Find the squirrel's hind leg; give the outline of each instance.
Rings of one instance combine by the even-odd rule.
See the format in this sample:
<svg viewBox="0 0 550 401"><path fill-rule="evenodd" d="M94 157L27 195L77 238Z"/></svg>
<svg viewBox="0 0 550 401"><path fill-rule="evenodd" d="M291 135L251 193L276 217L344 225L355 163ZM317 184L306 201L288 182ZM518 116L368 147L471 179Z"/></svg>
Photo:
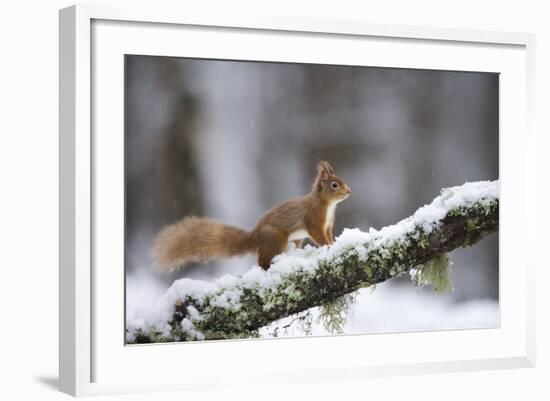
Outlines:
<svg viewBox="0 0 550 401"><path fill-rule="evenodd" d="M273 257L285 251L287 247L288 239L287 235L273 227L269 226L263 226L259 233L259 237L258 264L266 271L270 266Z"/></svg>

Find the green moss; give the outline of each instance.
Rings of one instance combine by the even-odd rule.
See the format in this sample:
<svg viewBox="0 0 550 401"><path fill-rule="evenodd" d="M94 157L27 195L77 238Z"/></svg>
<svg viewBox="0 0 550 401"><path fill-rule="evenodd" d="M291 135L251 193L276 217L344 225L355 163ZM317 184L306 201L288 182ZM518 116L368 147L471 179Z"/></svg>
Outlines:
<svg viewBox="0 0 550 401"><path fill-rule="evenodd" d="M373 277L373 271L370 265L366 264L363 267L363 269L366 275L369 279Z"/></svg>
<svg viewBox="0 0 550 401"><path fill-rule="evenodd" d="M480 201L476 202L473 206L466 207L462 206L449 211L447 215L452 217L465 216L471 215L472 211L476 214L485 216L498 210L499 206L499 199L495 199L490 201Z"/></svg>
<svg viewBox="0 0 550 401"><path fill-rule="evenodd" d="M324 327L329 333L336 334L344 334L343 329L347 320L347 315L350 307L352 306L356 299L356 293L352 293L340 297L332 301L326 303L319 307L319 315L316 321L318 323L322 323Z"/></svg>
<svg viewBox="0 0 550 401"><path fill-rule="evenodd" d="M425 263L418 271L414 278L415 285L423 286L424 285L430 285L435 293L443 293L454 290L449 276L449 272L451 263L447 253L444 254Z"/></svg>
<svg viewBox="0 0 550 401"><path fill-rule="evenodd" d="M468 218L466 221L466 230L468 231L472 231L477 229L478 225L478 220L480 219L474 218Z"/></svg>
<svg viewBox="0 0 550 401"><path fill-rule="evenodd" d="M309 281L313 279L313 275L298 272L288 275L276 288L266 291L263 295L263 310L268 312L274 309L283 308L291 310L298 306L303 300L303 296L302 289L310 286Z"/></svg>
<svg viewBox="0 0 550 401"><path fill-rule="evenodd" d="M127 341L128 344L135 344L156 343L160 343L178 341L178 338L165 336L160 332L153 329L146 331L140 328L134 332L134 337L132 341Z"/></svg>
<svg viewBox="0 0 550 401"><path fill-rule="evenodd" d="M256 330L242 330L238 332L226 332L222 330L209 330L204 332L205 338L208 340L226 340L237 339L256 338L260 338L259 332Z"/></svg>

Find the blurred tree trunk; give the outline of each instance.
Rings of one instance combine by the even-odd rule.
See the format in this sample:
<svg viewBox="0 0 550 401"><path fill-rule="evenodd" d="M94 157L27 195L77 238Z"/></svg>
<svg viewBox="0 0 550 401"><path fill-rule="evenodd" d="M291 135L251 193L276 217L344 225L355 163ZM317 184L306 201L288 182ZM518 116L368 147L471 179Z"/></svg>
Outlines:
<svg viewBox="0 0 550 401"><path fill-rule="evenodd" d="M199 126L202 116L201 104L198 97L186 89L189 85L182 85L189 79L183 66L176 60L169 58L155 58L136 56L127 56L126 63L125 130L125 164L126 254L132 256L126 265L127 272L132 273L142 266L148 266L150 258L150 239L163 225L172 223L188 214L204 214L202 197L203 191L196 151L197 137L200 133ZM173 281L175 275L169 275L164 279Z"/></svg>

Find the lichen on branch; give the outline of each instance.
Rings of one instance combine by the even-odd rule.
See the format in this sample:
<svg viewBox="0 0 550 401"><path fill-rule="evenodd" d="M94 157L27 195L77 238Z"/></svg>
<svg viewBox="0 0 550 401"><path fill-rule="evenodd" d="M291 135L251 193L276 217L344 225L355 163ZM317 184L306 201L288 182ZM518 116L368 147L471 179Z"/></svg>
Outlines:
<svg viewBox="0 0 550 401"><path fill-rule="evenodd" d="M413 270L424 274L424 279L430 278L440 290L448 287L445 277L437 277L444 255L456 248L473 245L482 238L498 229L499 181L482 181L445 189L428 205L421 207L411 216L393 225L377 230L371 228L367 233L356 229L345 229L332 246L316 248L309 246L303 249L294 249L276 257L267 272L256 266L240 277L226 275L212 282L184 279L176 281L145 315L127 323L127 343L160 342L257 337L260 328L282 318L298 314L313 307L325 305L339 305L336 300L361 288L368 287Z"/></svg>

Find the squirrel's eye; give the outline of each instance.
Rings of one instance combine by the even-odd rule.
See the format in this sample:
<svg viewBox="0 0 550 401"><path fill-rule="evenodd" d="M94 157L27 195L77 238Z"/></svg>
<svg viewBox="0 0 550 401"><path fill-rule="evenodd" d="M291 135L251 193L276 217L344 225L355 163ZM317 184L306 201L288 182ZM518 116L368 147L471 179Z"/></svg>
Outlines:
<svg viewBox="0 0 550 401"><path fill-rule="evenodd" d="M337 189L338 187L338 183L334 181L331 183L331 188L333 189Z"/></svg>

